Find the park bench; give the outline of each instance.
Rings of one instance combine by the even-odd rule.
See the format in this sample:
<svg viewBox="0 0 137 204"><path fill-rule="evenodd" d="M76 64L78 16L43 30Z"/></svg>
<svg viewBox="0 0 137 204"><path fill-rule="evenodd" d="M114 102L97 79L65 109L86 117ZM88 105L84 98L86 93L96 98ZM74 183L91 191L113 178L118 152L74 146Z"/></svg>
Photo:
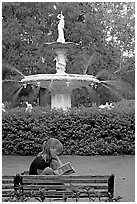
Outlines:
<svg viewBox="0 0 137 204"><path fill-rule="evenodd" d="M64 202L69 200L72 202L76 201L81 201L81 199L85 199L89 202L90 201L96 201L94 202L102 201L106 201L110 202L114 201L118 201L121 197L114 198L114 181L115 175L94 175L96 176L90 175L21 175L17 174L16 176L2 176L2 200L10 202L15 201L25 202L35 198L38 201L60 201Z"/></svg>

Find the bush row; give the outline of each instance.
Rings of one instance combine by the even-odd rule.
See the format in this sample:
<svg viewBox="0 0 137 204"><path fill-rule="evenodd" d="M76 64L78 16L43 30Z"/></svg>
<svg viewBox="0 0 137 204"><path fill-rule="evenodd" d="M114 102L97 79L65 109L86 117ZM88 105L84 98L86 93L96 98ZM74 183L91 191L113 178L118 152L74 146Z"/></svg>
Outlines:
<svg viewBox="0 0 137 204"><path fill-rule="evenodd" d="M2 122L2 150L4 155L35 155L41 150L41 146L44 140L46 140L51 137L54 137L58 139L62 142L64 147L63 154L72 155L108 155L135 154L135 111L134 102L125 101L120 103L115 104L115 108L111 110L101 110L96 106L89 108L75 108L71 109L67 112L54 110L50 111L49 109L37 107L34 108L31 113L26 113L24 108L18 108L9 110L5 113L3 113Z"/></svg>

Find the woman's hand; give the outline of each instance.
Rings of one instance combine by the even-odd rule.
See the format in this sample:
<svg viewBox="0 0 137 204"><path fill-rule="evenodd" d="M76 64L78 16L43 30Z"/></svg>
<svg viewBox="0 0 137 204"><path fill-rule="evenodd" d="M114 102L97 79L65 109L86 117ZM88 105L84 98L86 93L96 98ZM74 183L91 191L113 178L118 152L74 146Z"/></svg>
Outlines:
<svg viewBox="0 0 137 204"><path fill-rule="evenodd" d="M43 170L39 169L37 169L37 173L38 175L42 173Z"/></svg>
<svg viewBox="0 0 137 204"><path fill-rule="evenodd" d="M59 166L59 164L57 160L56 159L52 159L51 164L50 162L50 166L53 170L57 170Z"/></svg>

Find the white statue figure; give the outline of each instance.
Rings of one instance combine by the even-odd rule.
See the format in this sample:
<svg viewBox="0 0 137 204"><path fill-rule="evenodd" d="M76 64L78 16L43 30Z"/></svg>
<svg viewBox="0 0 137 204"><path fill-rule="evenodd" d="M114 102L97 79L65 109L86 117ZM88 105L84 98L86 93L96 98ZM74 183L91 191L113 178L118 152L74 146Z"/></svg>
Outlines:
<svg viewBox="0 0 137 204"><path fill-rule="evenodd" d="M62 14L62 10L60 15L59 13L57 17L59 20L60 20L58 26L58 37L57 42L65 43L64 32L64 23L65 25L64 20L64 16Z"/></svg>
<svg viewBox="0 0 137 204"><path fill-rule="evenodd" d="M31 112L33 108L32 105L27 102L26 103L27 106L25 112Z"/></svg>
<svg viewBox="0 0 137 204"><path fill-rule="evenodd" d="M4 103L2 103L2 112L6 112Z"/></svg>
<svg viewBox="0 0 137 204"><path fill-rule="evenodd" d="M99 107L99 109L104 109L104 108L108 110L110 110L115 107L114 106L111 102L109 105L107 101L105 105L101 104Z"/></svg>

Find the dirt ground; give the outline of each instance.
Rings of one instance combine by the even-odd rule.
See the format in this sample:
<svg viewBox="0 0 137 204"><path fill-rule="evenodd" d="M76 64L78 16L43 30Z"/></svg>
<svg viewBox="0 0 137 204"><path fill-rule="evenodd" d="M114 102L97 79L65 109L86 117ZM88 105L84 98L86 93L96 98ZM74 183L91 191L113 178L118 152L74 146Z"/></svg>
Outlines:
<svg viewBox="0 0 137 204"><path fill-rule="evenodd" d="M115 196L120 195L123 197L122 202L135 202L135 156L130 156L126 155L127 156L75 156L60 156L61 160L65 163L69 161L72 165L76 171L76 174L85 175L83 174L93 175L97 175L102 174L100 175L111 174L111 173L115 174ZM30 164L34 157L30 156L3 156L2 159L2 174L5 175L15 175L24 171L24 170L28 170Z"/></svg>

